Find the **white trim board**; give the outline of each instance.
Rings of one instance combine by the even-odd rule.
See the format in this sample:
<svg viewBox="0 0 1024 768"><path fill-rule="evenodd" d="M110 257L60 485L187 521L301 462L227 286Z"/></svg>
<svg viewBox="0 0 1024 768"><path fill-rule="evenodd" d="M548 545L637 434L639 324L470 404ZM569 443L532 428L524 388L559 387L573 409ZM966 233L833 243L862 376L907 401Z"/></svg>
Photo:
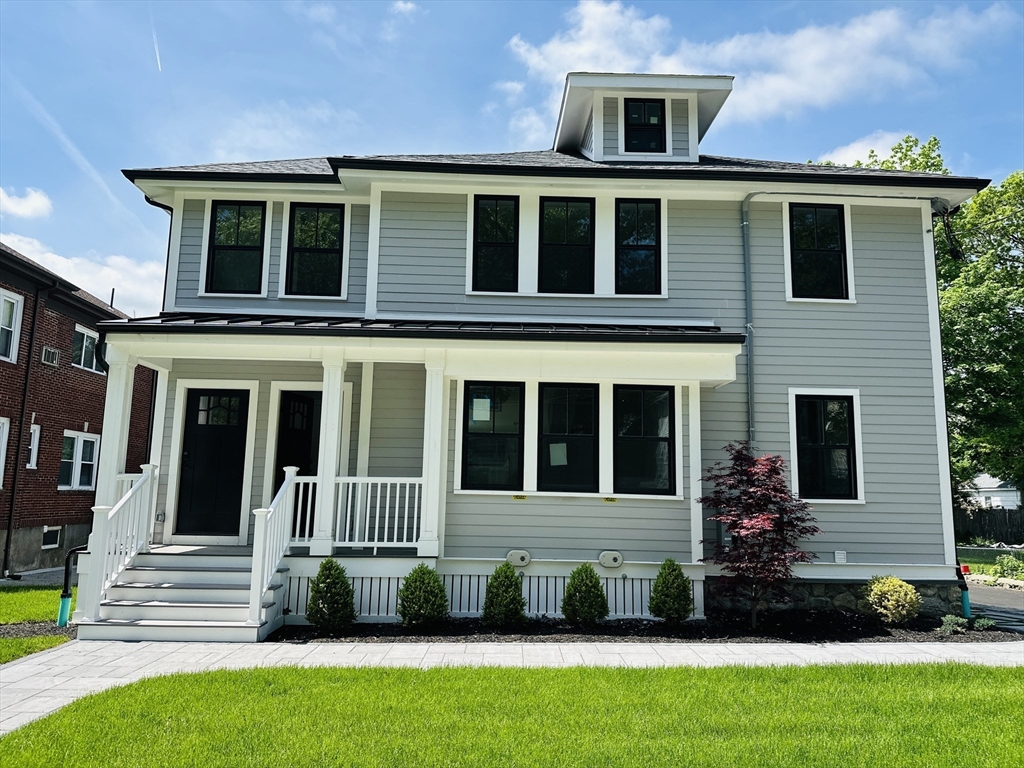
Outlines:
<svg viewBox="0 0 1024 768"><path fill-rule="evenodd" d="M165 502L165 515L163 543L247 545L248 536L248 519L251 503L259 386L259 380L209 379L193 379L181 378L176 381L170 452L168 459L168 477ZM188 389L203 389L248 390L250 394L245 448L242 498L238 536L185 536L174 534L181 469L181 457L184 427L184 415L187 398L186 394Z"/></svg>
<svg viewBox="0 0 1024 768"><path fill-rule="evenodd" d="M864 445L862 435L862 414L859 389L852 388L804 387L789 387L788 392L788 411L790 442L790 461L791 487L794 496L799 497L798 453L795 399L797 395L830 396L853 397L854 438L855 442L854 450L856 493L856 499L817 499L801 498L812 505L862 505L866 503L866 492L864 482Z"/></svg>
<svg viewBox="0 0 1024 768"><path fill-rule="evenodd" d="M784 263L786 301L793 303L824 304L856 304L854 265L854 258L851 203L847 200L838 200L826 198L797 198L781 196L772 199L782 202L783 259ZM846 271L848 299L799 298L793 296L792 285L792 253L790 229L790 204L801 202L810 204L819 203L830 205L839 204L843 206Z"/></svg>
<svg viewBox="0 0 1024 768"><path fill-rule="evenodd" d="M24 313L24 297L20 294L9 291L4 289L0 289L0 300L5 300L13 302L14 306L12 322L13 322L12 333L12 343L9 357L0 357L0 361L11 363L17 365L19 350L19 345L21 329ZM39 307L36 305L35 312L39 312Z"/></svg>

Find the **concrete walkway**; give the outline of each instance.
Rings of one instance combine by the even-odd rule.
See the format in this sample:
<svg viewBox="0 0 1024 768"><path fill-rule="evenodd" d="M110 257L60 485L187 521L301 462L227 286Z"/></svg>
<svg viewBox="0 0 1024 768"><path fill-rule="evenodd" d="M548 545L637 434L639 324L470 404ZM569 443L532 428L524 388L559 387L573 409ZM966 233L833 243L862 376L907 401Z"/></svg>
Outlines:
<svg viewBox="0 0 1024 768"><path fill-rule="evenodd" d="M281 666L402 667L470 666L551 667L581 666L646 667L683 666L706 667L730 665L767 666L852 663L892 664L957 661L994 666L1024 666L1024 641L1008 643L956 643L743 644L565 643L347 643L323 644L134 643L111 641L77 641L0 666L0 735L50 713L83 696L148 677L184 672Z"/></svg>

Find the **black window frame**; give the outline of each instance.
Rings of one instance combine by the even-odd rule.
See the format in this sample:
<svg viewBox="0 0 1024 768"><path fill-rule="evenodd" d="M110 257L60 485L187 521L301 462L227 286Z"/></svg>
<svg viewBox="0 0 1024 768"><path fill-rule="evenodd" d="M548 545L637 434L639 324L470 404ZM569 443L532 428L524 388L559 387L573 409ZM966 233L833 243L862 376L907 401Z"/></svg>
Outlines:
<svg viewBox="0 0 1024 768"><path fill-rule="evenodd" d="M790 202L788 208L789 217L788 234L789 240L790 294L793 299L805 299L825 301L850 301L850 281L849 258L846 235L847 228L845 204L818 203L812 202ZM830 249L809 249L797 247L794 229L796 218L793 211L797 208L827 209L837 212L839 247L838 251ZM842 288L841 295L825 295L808 293L797 289L797 257L800 253L815 257L839 255L842 275Z"/></svg>
<svg viewBox="0 0 1024 768"><path fill-rule="evenodd" d="M537 474L537 492L594 493L598 493L600 484L600 385L591 383L549 382L538 383L538 420L537 437L538 447ZM593 391L593 434L589 436L581 435L553 433L549 434L544 431L544 390L556 388L575 389L587 389ZM557 442L559 438L573 439L578 441L589 438L593 445L593 484L589 488L560 486L544 479L545 450L551 442Z"/></svg>
<svg viewBox="0 0 1024 768"><path fill-rule="evenodd" d="M346 267L344 258L346 209L344 204L334 203L300 202L291 202L289 208L287 254L285 281L285 296L336 298L343 296L344 286L344 273ZM293 286L294 282L293 271L295 264L294 256L295 246L294 240L295 234L295 215L299 208L317 208L319 225L319 209L336 209L339 213L339 243L338 248L300 248L301 251L325 254L338 254L338 287L335 293L309 293L296 291Z"/></svg>
<svg viewBox="0 0 1024 768"><path fill-rule="evenodd" d="M539 200L538 264L537 271L537 293L576 295L595 295L595 269L596 254L595 247L596 239L595 235L596 225L596 198L590 197L560 196L542 196ZM544 270L545 248L572 247L580 247L569 243L555 244L547 244L544 240L544 220L545 204L550 203L581 203L588 203L590 208L589 279L589 289L580 291L547 289L544 285Z"/></svg>
<svg viewBox="0 0 1024 768"><path fill-rule="evenodd" d="M225 294L245 296L259 295L263 294L263 279L265 255L265 247L267 227L267 201L251 200L213 200L211 204L209 227L209 239L207 244L205 286L205 292L209 294ZM215 254L217 250L251 251L257 248L259 252L259 283L256 290L228 290L216 288L213 284L216 258ZM220 206L234 206L257 207L261 209L261 226L258 246L240 246L236 244L231 246L217 245L216 240L217 213Z"/></svg>
<svg viewBox="0 0 1024 768"><path fill-rule="evenodd" d="M623 98L623 153L639 155L647 154L662 155L669 153L667 126L668 122L668 103L667 99L645 98ZM649 119L646 114L646 104L660 103L662 112L662 120L660 129L661 151L644 150L630 150L629 146L631 129L649 130L654 127L650 123L630 124L630 104L641 103L645 105L645 120Z"/></svg>
<svg viewBox="0 0 1024 768"><path fill-rule="evenodd" d="M613 490L616 495L655 495L673 497L677 495L676 491L678 480L676 470L676 442L678 438L676 427L676 398L675 387L671 385L621 385L617 384L613 386L612 403L613 465ZM638 391L642 392L654 390L667 392L669 408L669 435L665 437L633 436L621 436L617 434L618 414L617 408L618 394L623 391ZM634 443L640 441L664 442L668 444L668 460L669 486L666 490L648 489L627 489L620 482L620 471L619 459L622 454L623 443Z"/></svg>
<svg viewBox="0 0 1024 768"><path fill-rule="evenodd" d="M616 295L661 295L663 290L662 281L663 256L661 199L655 198L616 198L615 203L615 291ZM657 267L655 289L651 291L630 291L620 290L620 250L640 250L642 249L653 250ZM620 227L621 222L620 213L621 204L655 204L655 222L656 242L654 246L625 246L621 244Z"/></svg>
<svg viewBox="0 0 1024 768"><path fill-rule="evenodd" d="M462 425L461 490L502 491L516 493L524 490L525 454L525 414L526 386L525 382L465 380L463 384L463 411L461 415ZM516 482L507 486L478 484L470 483L468 475L470 444L477 435L469 432L469 417L472 406L472 399L470 393L472 387L517 387L520 393L518 446L520 459Z"/></svg>
<svg viewBox="0 0 1024 768"><path fill-rule="evenodd" d="M845 501L858 501L860 497L858 478L857 414L854 395L814 394L794 394L793 408L794 406L795 444L796 454L795 459L797 482L800 498ZM813 444L801 443L802 430L801 425L801 402L812 401L826 404L830 401L844 401L848 406L848 444L825 443L824 432L824 419L820 419L821 433L821 442ZM826 452L835 449L845 449L849 451L849 492L840 494L824 492L820 492L824 485L824 479L820 476L815 483L806 483L804 473L811 471L808 462L799 460L802 451L813 450L821 454L814 466L823 467ZM813 485L815 493L807 489Z"/></svg>
<svg viewBox="0 0 1024 768"><path fill-rule="evenodd" d="M518 275L519 267L520 209L520 196L508 195L473 195L473 242L472 265L472 290L476 292L499 293L519 293L519 280ZM498 289L491 287L480 287L480 276L482 271L479 267L479 246L492 246L511 247L514 255L514 286L508 289ZM514 217L513 240L512 244L501 242L481 242L480 238L481 228L479 222L479 203L483 201L511 201L514 205Z"/></svg>

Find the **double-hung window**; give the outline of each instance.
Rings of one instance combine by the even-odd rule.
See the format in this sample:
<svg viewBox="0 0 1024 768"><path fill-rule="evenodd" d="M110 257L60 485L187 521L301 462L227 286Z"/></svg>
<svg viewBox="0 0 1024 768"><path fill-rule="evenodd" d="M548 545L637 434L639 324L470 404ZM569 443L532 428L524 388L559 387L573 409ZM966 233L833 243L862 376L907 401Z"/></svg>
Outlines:
<svg viewBox="0 0 1024 768"><path fill-rule="evenodd" d="M796 427L796 465L799 495L806 499L857 499L854 397L839 395L798 395L794 396Z"/></svg>
<svg viewBox="0 0 1024 768"><path fill-rule="evenodd" d="M518 274L519 198L514 196L478 196L474 198L474 221L472 290L487 292L516 292L518 288Z"/></svg>
<svg viewBox="0 0 1024 768"><path fill-rule="evenodd" d="M76 367L96 372L103 372L97 351L98 333L82 326L76 326L73 336L72 364Z"/></svg>
<svg viewBox="0 0 1024 768"><path fill-rule="evenodd" d="M463 417L463 489L517 491L523 489L523 479L525 384L498 382L466 382L464 395L465 409Z"/></svg>
<svg viewBox="0 0 1024 768"><path fill-rule="evenodd" d="M556 198L542 197L540 201L541 211L538 275L538 293L593 294L595 253L594 248L594 198Z"/></svg>
<svg viewBox="0 0 1024 768"><path fill-rule="evenodd" d="M675 495L674 426L673 387L615 385L613 394L614 407L614 491L618 494L646 494Z"/></svg>
<svg viewBox="0 0 1024 768"><path fill-rule="evenodd" d="M661 294L661 265L660 204L658 200L616 200L616 227L615 288L616 294Z"/></svg>
<svg viewBox="0 0 1024 768"><path fill-rule="evenodd" d="M624 99L624 150L631 153L664 154L666 150L666 113L665 100L653 99Z"/></svg>
<svg viewBox="0 0 1024 768"><path fill-rule="evenodd" d="M599 459L598 442L598 385L584 384L539 384L539 446L537 490L545 491L598 492Z"/></svg>
<svg viewBox="0 0 1024 768"><path fill-rule="evenodd" d="M790 250L791 294L793 298L836 300L849 300L849 293L844 215L844 205L793 203L789 206L790 230Z"/></svg>
<svg viewBox="0 0 1024 768"><path fill-rule="evenodd" d="M215 201L212 205L211 233L207 257L206 293L243 294L260 294L262 290L264 236L266 204L262 202L231 202Z"/></svg>
<svg viewBox="0 0 1024 768"><path fill-rule="evenodd" d="M22 298L17 294L0 289L0 360L17 363L19 333L22 310Z"/></svg>
<svg viewBox="0 0 1024 768"><path fill-rule="evenodd" d="M287 295L338 297L342 292L344 209L342 205L297 204L291 204L287 263L286 290Z"/></svg>
<svg viewBox="0 0 1024 768"><path fill-rule="evenodd" d="M95 486L96 465L98 457L99 436L65 430L63 441L60 467L58 477L58 488L62 490L93 490Z"/></svg>

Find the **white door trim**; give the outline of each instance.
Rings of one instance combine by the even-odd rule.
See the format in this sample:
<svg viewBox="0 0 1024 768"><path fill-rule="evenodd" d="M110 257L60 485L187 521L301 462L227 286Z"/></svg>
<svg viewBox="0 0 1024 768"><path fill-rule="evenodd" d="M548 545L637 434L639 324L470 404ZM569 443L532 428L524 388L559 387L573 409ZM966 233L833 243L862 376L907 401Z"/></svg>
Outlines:
<svg viewBox="0 0 1024 768"><path fill-rule="evenodd" d="M176 383L168 477L164 542L178 544L221 545L246 545L248 536L248 520L251 502L259 384L259 380L202 379L178 379ZM237 536L182 536L174 533L180 480L185 407L188 389L223 389L248 390L250 394L247 420L242 499L239 523L239 532Z"/></svg>

